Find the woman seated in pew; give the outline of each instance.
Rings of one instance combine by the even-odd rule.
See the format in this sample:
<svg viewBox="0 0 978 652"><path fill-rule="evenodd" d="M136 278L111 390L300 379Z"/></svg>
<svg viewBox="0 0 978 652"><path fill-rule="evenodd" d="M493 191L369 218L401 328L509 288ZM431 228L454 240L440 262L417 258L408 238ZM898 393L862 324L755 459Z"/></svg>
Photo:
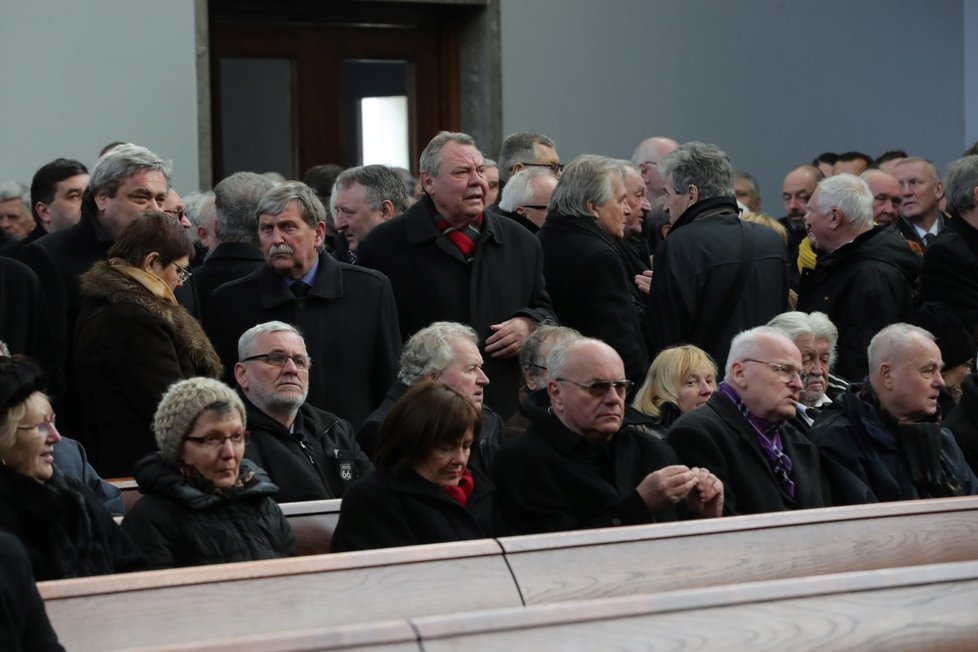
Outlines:
<svg viewBox="0 0 978 652"><path fill-rule="evenodd" d="M679 417L705 404L716 389L717 365L704 350L692 345L682 345L668 348L659 353L650 365L645 380L635 396L632 406L652 418L653 422L648 428L660 438L665 436L672 425Z"/></svg>
<svg viewBox="0 0 978 652"><path fill-rule="evenodd" d="M54 447L61 439L48 397L43 393L44 379L40 368L27 358L0 358L0 528L16 536L27 550L37 580L51 580L145 569L145 562L133 544L119 528L98 497L82 482L66 476L54 465Z"/></svg>
<svg viewBox="0 0 978 652"><path fill-rule="evenodd" d="M487 538L508 533L496 510L494 486L487 477L467 466L471 450L477 443L482 424L481 412L468 399L453 389L436 381L422 381L409 389L394 405L381 426L374 456L375 470L349 487L343 497L339 519L332 539L331 550L335 552Z"/></svg>
<svg viewBox="0 0 978 652"><path fill-rule="evenodd" d="M243 457L247 437L245 408L239 396L224 383L210 378L191 378L174 383L164 395L155 413L154 430L159 450L136 463L135 478L143 495L123 519L123 528L147 557L152 569L276 558L297 555L297 544L290 526L272 497L278 489L262 469Z"/></svg>

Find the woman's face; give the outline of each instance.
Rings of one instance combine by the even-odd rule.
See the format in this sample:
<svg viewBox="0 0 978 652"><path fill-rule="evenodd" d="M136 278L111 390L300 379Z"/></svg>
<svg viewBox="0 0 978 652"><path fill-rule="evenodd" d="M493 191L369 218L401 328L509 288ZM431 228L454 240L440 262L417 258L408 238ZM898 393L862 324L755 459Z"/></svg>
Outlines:
<svg viewBox="0 0 978 652"><path fill-rule="evenodd" d="M158 256L149 263L147 270L162 279L172 291L183 285L184 279L184 274L183 270L189 270L189 256L184 256L174 261L167 265L163 265Z"/></svg>
<svg viewBox="0 0 978 652"><path fill-rule="evenodd" d="M424 479L441 486L457 486L467 465L474 439L471 429L464 434L462 438L452 444L438 445L414 466L414 470Z"/></svg>
<svg viewBox="0 0 978 652"><path fill-rule="evenodd" d="M184 463L194 467L203 477L211 481L215 488L231 488L238 480L240 465L246 443L243 437L237 446L229 438L234 435L244 433L244 428L239 414L236 409L226 413L207 409L197 417L184 443L183 454Z"/></svg>
<svg viewBox="0 0 978 652"><path fill-rule="evenodd" d="M45 482L50 479L53 473L53 446L62 440L54 422L54 416L47 399L35 400L28 399L34 409L29 409L17 426L16 436L13 446L2 455L8 468L33 478L39 482Z"/></svg>
<svg viewBox="0 0 978 652"><path fill-rule="evenodd" d="M712 370L708 365L704 364L683 378L678 393L678 406L682 414L686 414L692 410L701 406L706 403L715 390L715 378Z"/></svg>

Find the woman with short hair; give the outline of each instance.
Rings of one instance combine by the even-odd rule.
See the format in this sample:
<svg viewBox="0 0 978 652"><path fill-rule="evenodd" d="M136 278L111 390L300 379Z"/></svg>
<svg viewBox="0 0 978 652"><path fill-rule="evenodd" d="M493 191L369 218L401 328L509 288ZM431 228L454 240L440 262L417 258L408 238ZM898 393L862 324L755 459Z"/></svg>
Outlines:
<svg viewBox="0 0 978 652"><path fill-rule="evenodd" d="M664 437L674 422L681 416L705 404L716 389L717 366L706 352L694 345L682 345L668 348L659 353L650 365L644 381L633 400L633 407L652 418L654 423L650 425L650 430L659 437Z"/></svg>

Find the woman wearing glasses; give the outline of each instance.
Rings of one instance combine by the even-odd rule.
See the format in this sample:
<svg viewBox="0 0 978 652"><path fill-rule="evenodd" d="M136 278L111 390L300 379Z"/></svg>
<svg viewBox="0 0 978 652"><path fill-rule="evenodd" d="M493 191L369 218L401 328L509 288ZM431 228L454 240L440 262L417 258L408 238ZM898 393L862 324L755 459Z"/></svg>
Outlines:
<svg viewBox="0 0 978 652"><path fill-rule="evenodd" d="M154 429L159 451L142 459L136 466L135 477L143 496L126 515L122 527L146 556L152 569L276 558L296 555L297 545L292 530L272 497L278 490L262 469L243 457L247 437L245 408L237 394L222 382L207 378L193 378L175 383L165 394L155 414Z"/></svg>
<svg viewBox="0 0 978 652"><path fill-rule="evenodd" d="M137 217L123 232L108 251L108 260L98 262L80 279L83 299L77 323L74 357L88 439L95 466L106 477L131 476L134 462L155 449L150 425L157 405L166 388L176 381L196 376L220 377L220 360L198 322L176 301L173 292L191 274L187 270L194 250L179 224L161 212L146 212Z"/></svg>
<svg viewBox="0 0 978 652"><path fill-rule="evenodd" d="M145 565L136 549L115 523L99 499L82 483L64 475L54 465L54 446L61 440L48 397L42 392L43 376L37 365L27 359L0 359L0 528L18 537L28 552L36 580L48 580L141 570Z"/></svg>

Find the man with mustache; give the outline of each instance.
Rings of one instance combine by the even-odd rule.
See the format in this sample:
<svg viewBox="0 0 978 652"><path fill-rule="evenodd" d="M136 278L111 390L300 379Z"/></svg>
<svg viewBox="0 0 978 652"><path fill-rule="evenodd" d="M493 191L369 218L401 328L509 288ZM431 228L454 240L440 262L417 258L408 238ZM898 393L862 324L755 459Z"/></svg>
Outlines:
<svg viewBox="0 0 978 652"><path fill-rule="evenodd" d="M741 332L732 340L723 381L705 405L682 416L671 428L666 440L676 451L681 462L687 465L708 468L722 481L725 488L724 514L746 514L821 507L829 504L823 493L818 451L806 437L789 423L794 416L804 387L801 377L802 359L798 347L780 330L765 325Z"/></svg>
<svg viewBox="0 0 978 652"><path fill-rule="evenodd" d="M870 342L868 353L870 370L867 383L852 386L821 414L810 436L819 449L835 505L969 495L978 494L978 481L949 429L941 426L937 399L945 384L941 372L944 362L933 335L924 329L905 323L897 323L882 329Z"/></svg>
<svg viewBox="0 0 978 652"><path fill-rule="evenodd" d="M217 288L211 296L205 328L225 366L228 383L238 358L238 339L249 327L275 319L295 326L305 336L311 358L318 363L309 369L309 403L359 424L383 398L394 378L401 345L394 299L387 278L376 271L338 262L324 250L325 209L313 190L301 182L284 182L268 190L257 203L258 234L265 265L248 275Z"/></svg>
<svg viewBox="0 0 978 652"><path fill-rule="evenodd" d="M525 408L533 424L526 433L507 442L497 454L491 471L504 517L520 534L639 524L674 520L679 516L713 517L722 514L725 487L707 468L691 468L678 463L672 449L656 437L623 426L625 398L630 383L624 376L624 364L616 351L602 341L589 338L575 338L556 345L547 357L547 387L528 395Z"/></svg>

